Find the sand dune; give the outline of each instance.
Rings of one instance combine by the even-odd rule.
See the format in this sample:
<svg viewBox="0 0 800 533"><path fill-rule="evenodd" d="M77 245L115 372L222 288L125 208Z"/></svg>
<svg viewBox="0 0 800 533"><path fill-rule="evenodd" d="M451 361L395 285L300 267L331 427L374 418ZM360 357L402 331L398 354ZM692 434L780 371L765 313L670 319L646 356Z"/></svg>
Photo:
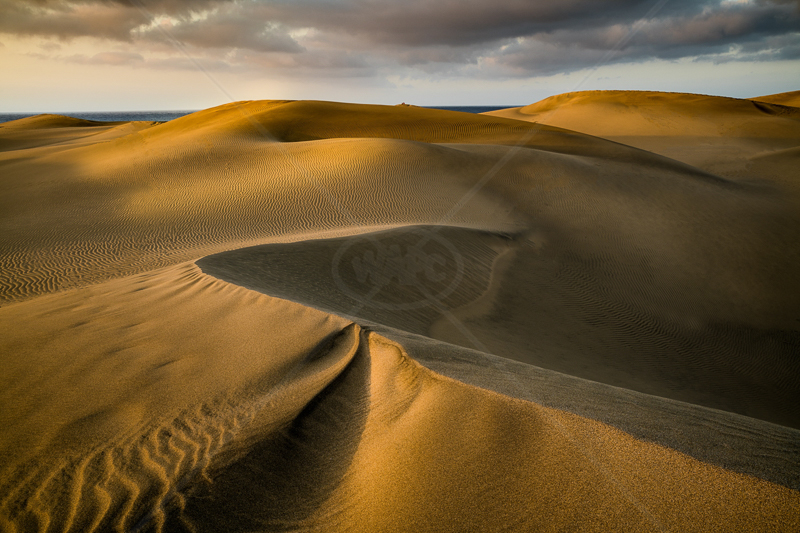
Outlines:
<svg viewBox="0 0 800 533"><path fill-rule="evenodd" d="M795 491L703 463L659 445L645 443L599 422L482 390L437 375L409 359L401 346L327 314L244 290L201 274L188 264L4 307L1 324L24 320L31 328L3 331L4 348L22 347L3 383L3 461L2 515L5 528L56 530L291 530L297 528L383 530L490 528L500 520L521 530L578 527L588 530L709 530L717 527L743 529L755 522L776 530L795 527L800 498Z"/></svg>
<svg viewBox="0 0 800 533"><path fill-rule="evenodd" d="M800 107L800 91L792 91L790 92L780 93L769 95L752 98L752 100L756 101L795 107Z"/></svg>
<svg viewBox="0 0 800 533"><path fill-rule="evenodd" d="M151 126L153 122L103 122L80 119L58 115L39 115L0 124L0 152L45 147L73 147L77 144L92 144L127 135Z"/></svg>
<svg viewBox="0 0 800 533"><path fill-rule="evenodd" d="M448 122L439 118L442 112L413 108L314 103L253 102L239 107L228 105L151 127L135 123L136 132L86 145L63 145L75 136L73 128L35 127L39 120L12 122L0 132L0 138L13 145L39 131L46 139L58 139L53 146L0 152L7 193L0 200L4 216L0 222L0 299L10 301L159 267L264 239L368 226L447 222L501 229L519 226L512 209L481 189L465 206L453 210L458 201L491 170L501 152L493 148L487 156L482 142L496 134L498 144L524 144L537 152L576 153L578 158L595 157L625 161L641 158L650 165L672 167L677 164L584 135L553 129L544 131L530 124L453 112ZM272 132L286 130L286 122L295 115L298 131L305 131L317 116L332 116L347 126L339 131L323 120L319 142L274 143ZM461 142L470 137L474 144L455 147L430 144L429 140ZM553 182L560 179L546 168L542 179ZM296 115L270 114L297 106ZM402 138L388 138L398 130ZM121 134L125 125L112 128ZM525 169L517 174L528 180ZM510 167L502 173L513 175Z"/></svg>
<svg viewBox="0 0 800 533"><path fill-rule="evenodd" d="M575 527L588 531L694 529L699 520L708 529L719 527L747 528L754 518L766 527L794 526L786 514L796 505L798 495L712 468L671 451L637 441L600 423L497 395L437 376L409 359L401 347L374 334L365 336L350 367L291 427L244 450L234 447L210 469L208 481L188 490L186 503L174 516L203 529L239 531L306 528L333 531L357 529L368 531L397 530L491 530L504 523L520 530L560 530ZM308 507L294 504L296 494L313 494ZM706 514L704 504L719 506L719 519ZM329 468L331 454L335 456L336 471ZM742 507L738 502L742 496L749 501ZM706 491L704 486L726 488ZM346 437L359 440L356 447Z"/></svg>
<svg viewBox="0 0 800 533"><path fill-rule="evenodd" d="M733 262L725 261L703 267L702 263L712 258L765 255L758 251L769 229L749 243L743 237L733 250L719 250L704 258L698 251L679 255L674 249L647 250L636 246L636 236L619 233L620 243L608 243L598 219L596 233L582 228L588 244L565 232L555 233L550 228L514 235L448 227L399 228L372 235L242 249L204 258L197 263L205 272L234 283L361 321L384 325L615 386L733 412L800 428L798 354L800 337L794 317L800 316L794 298L799 291L790 268L776 276L773 290L762 284L748 294L734 288L759 284L761 269L772 267L771 258L737 271ZM411 286L390 269L392 247L400 251L400 261L415 255L422 260ZM720 285L695 285L689 280L708 277L714 268ZM717 236L711 232L709 242L692 244L710 247ZM433 281L423 273L428 267L437 273Z"/></svg>
<svg viewBox="0 0 800 533"><path fill-rule="evenodd" d="M0 417L0 527L4 531L437 531L453 530L790 531L800 528L800 386L796 355L800 349L800 287L795 275L800 229L792 170L798 144L798 114L786 105L680 95L625 94L566 95L496 117L416 108L291 101L239 102L166 122L100 123L49 115L0 124ZM691 146L685 128L717 141L714 157L664 157ZM721 173L721 155L738 143L750 149ZM568 121L606 123L604 131L568 131ZM547 127L529 120L548 113L566 122ZM662 151L617 141L649 137Z"/></svg>
<svg viewBox="0 0 800 533"><path fill-rule="evenodd" d="M270 299L202 275L192 263L88 288L40 298L0 309L5 373L2 377L2 424L5 430L0 438L2 493L0 519L4 529L78 531L134 530L142 521L163 521L162 507L205 468L214 454L254 418L266 414L276 428L286 424L348 363L353 351L337 339L347 321L302 307ZM282 320L290 320L296 328L275 328Z"/></svg>
<svg viewBox="0 0 800 533"><path fill-rule="evenodd" d="M800 110L791 106L792 98L760 99L750 100L691 94L638 91L584 91L554 96L528 106L491 112L486 115L529 121L564 128L600 137L660 154L689 164L715 174L737 180L773 182L771 175L763 175L750 167L751 158L794 147L800 143ZM781 174L779 180L783 186L792 175ZM794 183L789 189L795 195L800 192Z"/></svg>

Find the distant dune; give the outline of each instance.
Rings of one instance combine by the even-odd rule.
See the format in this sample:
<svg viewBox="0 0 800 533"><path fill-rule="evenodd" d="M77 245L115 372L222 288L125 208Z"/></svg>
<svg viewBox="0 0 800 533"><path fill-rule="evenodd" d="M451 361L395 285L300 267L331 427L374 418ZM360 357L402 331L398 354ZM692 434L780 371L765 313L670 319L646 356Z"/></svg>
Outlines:
<svg viewBox="0 0 800 533"><path fill-rule="evenodd" d="M800 195L797 180L780 172L753 165L753 159L796 147L800 141L800 109L787 105L792 98L760 99L749 100L692 94L637 91L584 91L558 95L524 107L490 112L486 115L516 119L564 128L611 140L666 156L715 174L739 181L764 181L777 182L794 196Z"/></svg>
<svg viewBox="0 0 800 533"><path fill-rule="evenodd" d="M790 92L780 93L769 95L752 98L752 100L756 101L795 107L800 107L800 91L792 91Z"/></svg>
<svg viewBox="0 0 800 533"><path fill-rule="evenodd" d="M746 100L683 94L608 91L563 94L529 106L479 115L406 106L380 106L308 101L253 101L224 105L166 122L101 123L48 114L0 124L0 486L0 531L794 531L800 529L800 238L800 113L787 97Z"/></svg>

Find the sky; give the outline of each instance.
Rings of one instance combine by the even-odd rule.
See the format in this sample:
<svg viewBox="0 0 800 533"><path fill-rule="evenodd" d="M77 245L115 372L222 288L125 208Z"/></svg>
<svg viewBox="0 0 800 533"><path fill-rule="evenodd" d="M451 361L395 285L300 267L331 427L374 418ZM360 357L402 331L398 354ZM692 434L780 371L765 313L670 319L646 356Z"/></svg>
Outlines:
<svg viewBox="0 0 800 533"><path fill-rule="evenodd" d="M0 112L171 110L202 109L239 99L309 99L386 104L407 103L432 106L479 105L525 105L563 92L603 89L654 90L750 97L800 89L800 0L146 0L0 0Z"/></svg>

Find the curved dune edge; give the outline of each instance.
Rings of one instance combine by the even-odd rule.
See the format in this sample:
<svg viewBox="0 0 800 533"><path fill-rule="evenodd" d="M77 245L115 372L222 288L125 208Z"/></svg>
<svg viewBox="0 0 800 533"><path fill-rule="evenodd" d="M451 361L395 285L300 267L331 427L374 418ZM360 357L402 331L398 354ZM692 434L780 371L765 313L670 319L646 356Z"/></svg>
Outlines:
<svg viewBox="0 0 800 533"><path fill-rule="evenodd" d="M465 228L413 226L347 237L251 247L206 257L195 262L206 274L272 296L282 298L356 321L398 342L418 361L440 373L480 387L591 418L711 464L795 488L800 486L800 434L794 429L736 413L744 404L755 413L796 421L793 341L797 339L775 327L763 330L749 328L716 313L701 324L676 322L673 317L680 314L661 304L650 326L641 318L636 329L628 328L631 316L621 311L643 305L635 289L632 298L620 301L621 291L616 285L604 286L595 275L596 293L603 298L582 298L571 307L579 312L557 314L557 324L570 324L563 335L546 318L565 296L550 289L570 280L561 272L550 278L540 264L558 263L544 245L547 235L510 235ZM598 315L607 317L602 330L622 330L622 335L576 346L571 339L592 337ZM436 260L429 265L441 279L426 278L424 263L409 263L412 257ZM525 257L530 240L537 240L538 264ZM397 276L403 263L415 277L412 285ZM450 341L444 327L473 336ZM621 278L630 287L640 275L611 277L615 284ZM684 288L676 286L663 291L680 295ZM491 357L483 343L497 349ZM483 352L470 350L475 341ZM625 371L611 371L616 364ZM688 305L696 310L700 301ZM688 295L678 296L685 304Z"/></svg>
<svg viewBox="0 0 800 533"><path fill-rule="evenodd" d="M167 518L208 531L288 530L303 529L334 531L353 529L414 531L429 530L491 529L501 522L516 530L558 530L578 526L585 531L632 530L712 530L720 528L777 530L796 527L800 493L700 463L669 449L642 442L601 423L472 387L436 374L411 360L399 345L371 332L363 340L350 368L287 429L245 449L232 451L210 467L207 480L189 488L181 508ZM356 413L358 446L340 440L341 432L354 431L340 413ZM309 494L320 503L310 507L305 500Z"/></svg>
<svg viewBox="0 0 800 533"><path fill-rule="evenodd" d="M207 256L196 262L205 273L268 295L283 298L367 324L376 324L621 388L739 414L795 428L800 424L800 412L797 407L800 338L792 321L796 307L780 307L781 297L769 296L762 286L748 295L741 289L760 281L754 270L735 270L731 262L703 272L698 267L704 260L696 254L678 254L665 246L650 255L622 240L615 242L596 229L610 209L598 210L594 228L585 226L573 237L566 230L569 220L550 227L533 223L530 229L513 234L448 226L408 226L354 236L263 245ZM721 257L744 256L766 266L757 250L764 249L762 240L748 242L740 231L734 248L720 252ZM714 240L701 233L680 238L681 247L695 239L714 246ZM674 217L675 208L661 210L664 221ZM774 293L792 294L785 282ZM714 288L707 280L711 275L721 284ZM662 232L655 242L663 246L666 240ZM770 311L757 320L757 308ZM627 230L620 228L612 235L619 237ZM776 257L770 268L786 260Z"/></svg>
<svg viewBox="0 0 800 533"><path fill-rule="evenodd" d="M4 529L101 530L180 530L191 525L200 530L290 529L301 526L330 531L358 527L407 530L491 527L502 520L516 529L579 527L586 530L711 530L718 528L791 530L800 514L800 492L705 464L667 448L639 441L600 422L483 390L440 376L411 360L400 345L339 318L243 289L201 274L196 266L187 264L0 308L3 352L15 347L19 355L3 378L3 420L0 519ZM13 317L32 325L24 331L5 329ZM79 339L68 333L74 328L84 329Z"/></svg>

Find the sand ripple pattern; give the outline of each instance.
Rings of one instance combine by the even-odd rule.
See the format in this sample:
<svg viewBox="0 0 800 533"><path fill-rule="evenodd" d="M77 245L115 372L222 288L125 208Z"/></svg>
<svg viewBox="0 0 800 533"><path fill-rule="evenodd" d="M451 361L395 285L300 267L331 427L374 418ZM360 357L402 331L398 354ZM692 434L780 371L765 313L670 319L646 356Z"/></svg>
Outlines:
<svg viewBox="0 0 800 533"><path fill-rule="evenodd" d="M47 451L37 460L3 471L2 476L0 514L5 531L124 531L161 530L164 503L177 497L180 490L204 471L213 455L253 418L253 406L234 405L221 401L214 404L205 404L160 426L151 428L87 454L63 459L55 463L48 461Z"/></svg>
<svg viewBox="0 0 800 533"><path fill-rule="evenodd" d="M0 526L3 531L161 531L166 505L181 507L181 490L201 478L214 457L255 422L260 431L273 431L289 423L311 399L342 371L356 352L358 329L341 319L266 298L201 274L195 265L187 264L81 290L52 295L2 308L0 351L19 355L15 361L6 361L7 371L0 388L3 405L2 422L9 431L0 437ZM301 331L269 330L277 317L292 320ZM5 329L12 316L30 326L12 331ZM61 390L58 397L46 391Z"/></svg>
<svg viewBox="0 0 800 533"><path fill-rule="evenodd" d="M142 123L103 126L65 117L47 116L8 123L0 131L0 162L3 167L0 208L0 304L177 263L219 251L300 234L365 226L436 223L447 215L447 223L500 228L518 224L510 208L491 194L477 193L462 210L450 211L506 152L480 150L484 144L509 145L523 144L529 150L611 158L642 158L661 168L669 160L648 158L638 151L580 134L506 119L410 107L366 106L320 102L275 102L232 103L162 124ZM461 147L441 147L433 143L469 143Z"/></svg>
<svg viewBox="0 0 800 533"><path fill-rule="evenodd" d="M106 143L64 151L31 163L13 160L6 168L5 182L27 190L25 203L12 203L7 195L0 224L0 300L12 301L176 263L251 242L290 235L354 227L436 221L442 216L491 165L492 161L446 148L409 141L375 139L329 140L281 145L260 139L215 135L160 145L137 134ZM485 199L476 201L471 215L459 213L453 222L505 223L494 215L498 208ZM36 205L47 215L33 218L29 205ZM490 209L482 215L476 213L489 204Z"/></svg>

